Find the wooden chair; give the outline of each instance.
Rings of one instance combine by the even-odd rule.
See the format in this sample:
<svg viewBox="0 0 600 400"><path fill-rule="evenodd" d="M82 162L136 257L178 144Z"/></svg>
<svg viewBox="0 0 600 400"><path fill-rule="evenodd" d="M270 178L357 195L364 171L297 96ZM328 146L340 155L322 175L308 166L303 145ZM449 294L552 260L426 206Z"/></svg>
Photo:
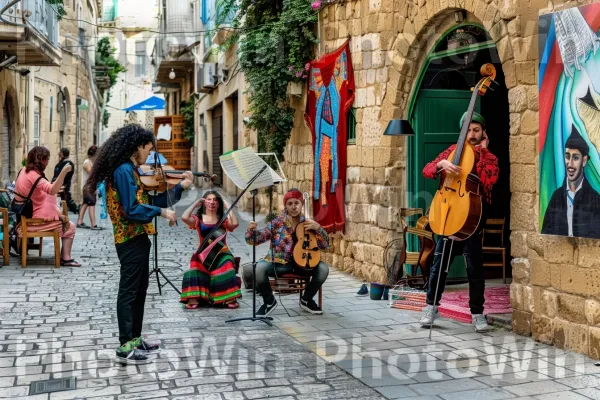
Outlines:
<svg viewBox="0 0 600 400"><path fill-rule="evenodd" d="M429 275L429 271L435 245L434 237L432 232L426 229L425 218L422 217L423 213L422 209L418 208L403 208L400 210L401 224L403 231L404 249L407 250L407 241L408 235L416 236L419 244L418 251L405 251L401 256L401 264L396 272L395 282L401 281L401 276L405 275L405 281L411 287L421 289L427 286ZM404 219L415 215L420 217L415 226L412 226ZM411 266L411 272L405 271L404 265ZM418 268L421 268L422 274L417 274ZM422 284L417 283L422 280Z"/></svg>
<svg viewBox="0 0 600 400"><path fill-rule="evenodd" d="M27 256L28 248L37 248L39 251L39 256L42 257L43 241L43 237L54 237L55 264L55 268L60 268L60 261L61 243L58 231L47 231L31 232L27 230L28 226L45 223L48 222L42 219L28 218L22 216L21 219L22 234L21 241L21 258L22 268L26 268L27 262ZM63 215L67 216L67 222L68 220L68 213L66 201L61 201ZM31 245L30 240L33 238L39 238L39 244Z"/></svg>
<svg viewBox="0 0 600 400"><path fill-rule="evenodd" d="M0 240L2 241L2 245L3 265L9 265L9 253L10 249L9 242L9 234L8 227L9 229L8 208L0 208L0 214L2 217L0 221L0 225L2 225L0 236Z"/></svg>
<svg viewBox="0 0 600 400"><path fill-rule="evenodd" d="M279 279L269 278L270 284L274 292L285 293L299 293L299 299L301 299L302 293L308 283L310 278L302 275L294 274L286 274L276 277ZM322 310L323 306L322 291L323 288L322 285L318 292L318 305Z"/></svg>
<svg viewBox="0 0 600 400"><path fill-rule="evenodd" d="M504 245L504 232L505 218L490 218L486 220L486 224L483 230L483 240L482 255L484 256L483 267L502 267L503 284L506 284L506 249ZM486 260L485 255L493 255L492 259ZM500 257L501 261L497 259Z"/></svg>

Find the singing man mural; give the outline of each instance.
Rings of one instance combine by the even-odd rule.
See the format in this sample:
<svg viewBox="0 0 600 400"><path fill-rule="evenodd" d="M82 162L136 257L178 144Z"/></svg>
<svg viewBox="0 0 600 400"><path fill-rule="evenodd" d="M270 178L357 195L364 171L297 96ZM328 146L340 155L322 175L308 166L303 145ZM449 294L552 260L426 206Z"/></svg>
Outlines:
<svg viewBox="0 0 600 400"><path fill-rule="evenodd" d="M542 234L595 238L600 238L600 160L598 150L600 143L600 97L597 92L600 86L600 39L597 34L600 29L600 2L586 6L569 9L540 17L540 36L545 42L540 44L539 98L540 204L540 225Z"/></svg>

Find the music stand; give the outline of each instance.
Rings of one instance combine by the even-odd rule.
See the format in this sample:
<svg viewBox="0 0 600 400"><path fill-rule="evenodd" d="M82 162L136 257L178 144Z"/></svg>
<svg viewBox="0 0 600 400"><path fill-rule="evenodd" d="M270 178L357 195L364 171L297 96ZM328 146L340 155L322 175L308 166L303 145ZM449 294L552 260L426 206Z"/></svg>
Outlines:
<svg viewBox="0 0 600 400"><path fill-rule="evenodd" d="M155 274L158 287L159 293L162 297L162 288L168 284L181 296L181 292L169 279L161 270L158 266L158 246L157 248L158 240L157 238L158 234L158 218L156 215L154 219L154 224L155 232L153 236L154 257L153 268L150 272L150 275ZM158 151L154 151L154 157L155 169L161 165L158 156ZM159 274L167 281L163 284L160 283L160 279ZM153 203L151 194L149 197L151 203ZM166 195L169 196L168 189L167 189ZM156 191L153 192L157 195Z"/></svg>
<svg viewBox="0 0 600 400"><path fill-rule="evenodd" d="M265 322L267 325L272 326L271 321L274 319L271 317L256 317L256 294L257 290L256 285L256 235L256 229L254 229L253 234L253 245L252 266L253 286L252 284L253 292L253 298L252 317L243 317L231 319L224 321L227 323L247 320L252 321L257 321L257 320ZM253 221L255 221L255 198L258 193L257 189L255 189L250 191L252 198L252 211Z"/></svg>

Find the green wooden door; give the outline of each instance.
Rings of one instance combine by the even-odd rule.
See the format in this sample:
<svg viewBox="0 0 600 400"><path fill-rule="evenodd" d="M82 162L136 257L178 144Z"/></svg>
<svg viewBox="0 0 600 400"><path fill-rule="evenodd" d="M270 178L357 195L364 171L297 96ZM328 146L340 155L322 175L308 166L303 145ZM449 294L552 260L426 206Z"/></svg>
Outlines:
<svg viewBox="0 0 600 400"><path fill-rule="evenodd" d="M472 93L467 91L445 90L421 90L418 95L412 122L416 134L409 145L410 162L409 173L409 191L412 195L411 202L413 207L422 208L424 211L428 209L439 184L439 180L425 179L422 174L423 167L451 145L457 142L460 131L459 122L462 115L467 110ZM448 278L453 279L466 279L466 270L463 257L457 257L450 270Z"/></svg>

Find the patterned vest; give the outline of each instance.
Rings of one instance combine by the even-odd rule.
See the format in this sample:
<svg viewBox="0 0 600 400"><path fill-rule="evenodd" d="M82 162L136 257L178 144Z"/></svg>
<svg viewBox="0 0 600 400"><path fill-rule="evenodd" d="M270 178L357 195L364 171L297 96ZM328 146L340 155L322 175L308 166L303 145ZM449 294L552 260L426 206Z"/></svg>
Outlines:
<svg viewBox="0 0 600 400"><path fill-rule="evenodd" d="M154 235L155 229L152 223L144 224L127 220L117 192L110 183L107 187L107 210L113 225L113 229L115 244L122 244L136 236L143 234ZM142 189L140 180L138 174L134 172L137 184L137 191L136 195L137 199L140 204L148 204L148 194Z"/></svg>

